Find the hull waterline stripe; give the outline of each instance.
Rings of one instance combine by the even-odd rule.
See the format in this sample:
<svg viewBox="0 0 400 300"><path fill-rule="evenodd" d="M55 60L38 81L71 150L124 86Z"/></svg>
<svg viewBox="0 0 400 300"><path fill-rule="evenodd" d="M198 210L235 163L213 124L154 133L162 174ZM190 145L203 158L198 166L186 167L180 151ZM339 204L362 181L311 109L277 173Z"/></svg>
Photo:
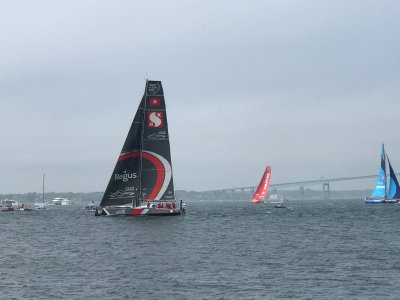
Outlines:
<svg viewBox="0 0 400 300"><path fill-rule="evenodd" d="M134 210L133 211L131 214L133 216L135 216L141 214L141 212L145 209L141 208L138 208Z"/></svg>

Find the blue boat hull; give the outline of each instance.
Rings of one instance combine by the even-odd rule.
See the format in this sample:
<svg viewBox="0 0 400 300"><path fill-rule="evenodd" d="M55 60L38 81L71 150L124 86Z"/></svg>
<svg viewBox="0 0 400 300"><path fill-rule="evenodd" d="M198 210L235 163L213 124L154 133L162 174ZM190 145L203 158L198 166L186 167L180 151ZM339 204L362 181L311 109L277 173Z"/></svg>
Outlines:
<svg viewBox="0 0 400 300"><path fill-rule="evenodd" d="M373 198L371 199L365 198L364 202L368 204L373 204L386 203L385 199L373 199Z"/></svg>

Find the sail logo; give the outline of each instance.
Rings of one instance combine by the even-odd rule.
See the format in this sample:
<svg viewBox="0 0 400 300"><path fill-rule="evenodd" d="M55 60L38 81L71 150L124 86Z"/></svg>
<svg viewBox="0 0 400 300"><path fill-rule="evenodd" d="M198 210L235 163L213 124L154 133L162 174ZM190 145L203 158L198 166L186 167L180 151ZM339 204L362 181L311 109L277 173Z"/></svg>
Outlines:
<svg viewBox="0 0 400 300"><path fill-rule="evenodd" d="M148 100L149 106L151 107L160 106L161 104L161 98L151 97Z"/></svg>
<svg viewBox="0 0 400 300"><path fill-rule="evenodd" d="M130 179L135 179L137 178L137 174L135 173L127 173L127 170L125 170L124 169L123 174L117 174L119 173L114 174L114 181L123 180L121 181L126 182Z"/></svg>
<svg viewBox="0 0 400 300"><path fill-rule="evenodd" d="M264 188L266 188L268 186L270 178L270 174L268 173L267 172L266 179L266 180L264 184Z"/></svg>
<svg viewBox="0 0 400 300"><path fill-rule="evenodd" d="M126 187L125 190L118 190L114 192L109 194L109 198L112 199L130 198L135 196L135 194L134 187Z"/></svg>
<svg viewBox="0 0 400 300"><path fill-rule="evenodd" d="M156 132L147 136L147 139L150 140L154 141L161 140L167 140L167 132L165 131L160 131Z"/></svg>
<svg viewBox="0 0 400 300"><path fill-rule="evenodd" d="M148 93L151 94L156 94L160 91L161 87L161 84L156 82L157 83L149 83L148 86Z"/></svg>
<svg viewBox="0 0 400 300"><path fill-rule="evenodd" d="M155 170L157 170L156 182L152 187L146 198L149 200L160 200L165 193L172 179L172 169L170 164L168 160L163 157L159 154L149 151L143 150L142 152L134 151L125 154L119 157L118 161L123 161L132 158L141 157L149 161L153 164ZM142 190L148 190L143 187Z"/></svg>
<svg viewBox="0 0 400 300"><path fill-rule="evenodd" d="M163 126L163 112L148 112L148 127L151 128L162 128Z"/></svg>

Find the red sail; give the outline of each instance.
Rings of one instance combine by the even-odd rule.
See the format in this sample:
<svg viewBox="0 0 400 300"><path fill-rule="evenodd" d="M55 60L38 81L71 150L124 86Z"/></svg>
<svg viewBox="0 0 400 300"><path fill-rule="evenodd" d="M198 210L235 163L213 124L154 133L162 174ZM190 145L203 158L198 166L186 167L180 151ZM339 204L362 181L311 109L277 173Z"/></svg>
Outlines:
<svg viewBox="0 0 400 300"><path fill-rule="evenodd" d="M262 178L257 189L252 198L251 202L254 203L259 203L263 202L266 195L267 194L270 183L271 173L271 167L269 166L267 166Z"/></svg>

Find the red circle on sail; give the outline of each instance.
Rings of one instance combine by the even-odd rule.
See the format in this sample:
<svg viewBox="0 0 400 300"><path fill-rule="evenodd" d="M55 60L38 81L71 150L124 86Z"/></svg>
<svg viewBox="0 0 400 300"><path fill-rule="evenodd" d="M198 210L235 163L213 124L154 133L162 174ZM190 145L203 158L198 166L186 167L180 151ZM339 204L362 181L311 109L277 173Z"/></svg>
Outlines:
<svg viewBox="0 0 400 300"><path fill-rule="evenodd" d="M144 158L150 161L154 166L157 171L157 176L155 184L152 190L149 194L147 198L147 200L154 200L157 195L161 189L163 182L165 178L165 170L164 166L160 160L156 157L153 155L146 152L142 152L142 158ZM141 157L139 152L131 152L126 154L122 155L118 158L118 161L122 161L131 158Z"/></svg>

